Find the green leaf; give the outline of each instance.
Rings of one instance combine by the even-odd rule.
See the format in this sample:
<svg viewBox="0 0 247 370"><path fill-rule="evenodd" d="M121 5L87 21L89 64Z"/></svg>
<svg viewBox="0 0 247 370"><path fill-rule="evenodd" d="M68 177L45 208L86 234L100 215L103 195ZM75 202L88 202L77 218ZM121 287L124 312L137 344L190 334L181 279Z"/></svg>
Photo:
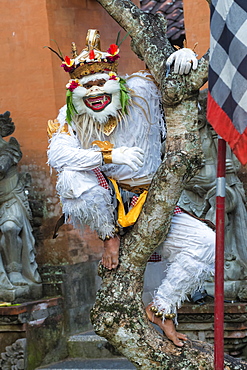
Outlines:
<svg viewBox="0 0 247 370"><path fill-rule="evenodd" d="M126 33L126 34L121 41L118 41L118 45L116 42L116 46L117 44L120 48L121 45L130 34L130 31ZM119 37L120 35L120 30L119 32Z"/></svg>
<svg viewBox="0 0 247 370"><path fill-rule="evenodd" d="M118 42L119 44L120 35L121 31L119 31L117 35L116 43L114 43L118 46L119 46Z"/></svg>
<svg viewBox="0 0 247 370"><path fill-rule="evenodd" d="M58 49L59 55L64 59L63 55L59 47L57 42L55 41L57 40L51 39L51 41L54 41Z"/></svg>
<svg viewBox="0 0 247 370"><path fill-rule="evenodd" d="M125 80L122 78L121 77L119 81L120 85L120 101L122 108L122 112L126 114L128 114L127 106L129 102L129 93L126 87L126 80Z"/></svg>
<svg viewBox="0 0 247 370"><path fill-rule="evenodd" d="M70 126L71 124L71 122L74 115L78 113L73 103L72 98L72 91L68 90L67 89L66 96L66 102L67 106L66 115L66 121L67 121Z"/></svg>

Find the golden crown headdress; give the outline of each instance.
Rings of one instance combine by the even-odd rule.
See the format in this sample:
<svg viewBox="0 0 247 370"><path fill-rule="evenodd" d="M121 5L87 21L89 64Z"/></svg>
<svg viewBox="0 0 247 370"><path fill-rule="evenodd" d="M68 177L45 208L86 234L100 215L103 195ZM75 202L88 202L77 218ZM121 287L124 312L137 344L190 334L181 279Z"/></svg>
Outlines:
<svg viewBox="0 0 247 370"><path fill-rule="evenodd" d="M119 58L119 47L115 44L111 44L107 51L101 51L100 42L100 34L98 30L93 29L89 29L87 33L86 42L86 46L78 56L77 53L77 48L75 44L76 43L72 43L72 59L66 56L63 60L61 67L62 66L66 72L69 72L71 79L79 79L86 75L108 71L111 71L117 73L117 69L118 65L117 59Z"/></svg>

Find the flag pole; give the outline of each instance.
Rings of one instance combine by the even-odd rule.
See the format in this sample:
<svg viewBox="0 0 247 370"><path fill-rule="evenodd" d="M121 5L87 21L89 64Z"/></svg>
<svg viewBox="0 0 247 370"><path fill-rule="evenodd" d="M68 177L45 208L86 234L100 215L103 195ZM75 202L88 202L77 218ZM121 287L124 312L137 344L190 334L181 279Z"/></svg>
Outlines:
<svg viewBox="0 0 247 370"><path fill-rule="evenodd" d="M226 142L219 135L218 137L217 171L216 190L216 245L215 268L215 297L214 320L214 365L215 370L224 370L224 240L225 218L225 179L226 157Z"/></svg>

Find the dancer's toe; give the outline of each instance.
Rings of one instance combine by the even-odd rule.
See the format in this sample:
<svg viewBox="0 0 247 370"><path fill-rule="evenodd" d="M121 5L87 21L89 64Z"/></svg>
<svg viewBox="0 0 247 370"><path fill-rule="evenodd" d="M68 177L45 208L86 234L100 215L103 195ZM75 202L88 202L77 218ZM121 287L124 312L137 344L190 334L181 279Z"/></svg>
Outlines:
<svg viewBox="0 0 247 370"><path fill-rule="evenodd" d="M187 336L184 334L177 332L177 336L178 338L186 341L187 340L188 340Z"/></svg>

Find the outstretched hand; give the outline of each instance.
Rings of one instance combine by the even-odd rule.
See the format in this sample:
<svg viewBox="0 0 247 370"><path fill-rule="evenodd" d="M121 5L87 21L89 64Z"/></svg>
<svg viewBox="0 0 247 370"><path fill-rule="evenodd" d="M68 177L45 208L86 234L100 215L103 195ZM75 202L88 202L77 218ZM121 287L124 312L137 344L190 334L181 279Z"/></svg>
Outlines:
<svg viewBox="0 0 247 370"><path fill-rule="evenodd" d="M174 72L180 74L180 75L184 74L188 74L190 72L191 68L194 70L196 69L198 65L198 61L194 52L194 51L188 48L183 48L176 51L169 56L166 63L167 69L170 70L170 66L174 63Z"/></svg>
<svg viewBox="0 0 247 370"><path fill-rule="evenodd" d="M112 163L116 164L120 164L127 165L134 171L137 172L139 168L143 166L144 158L144 152L141 148L137 147L133 147L131 148L123 146L119 148L117 148L112 150Z"/></svg>

